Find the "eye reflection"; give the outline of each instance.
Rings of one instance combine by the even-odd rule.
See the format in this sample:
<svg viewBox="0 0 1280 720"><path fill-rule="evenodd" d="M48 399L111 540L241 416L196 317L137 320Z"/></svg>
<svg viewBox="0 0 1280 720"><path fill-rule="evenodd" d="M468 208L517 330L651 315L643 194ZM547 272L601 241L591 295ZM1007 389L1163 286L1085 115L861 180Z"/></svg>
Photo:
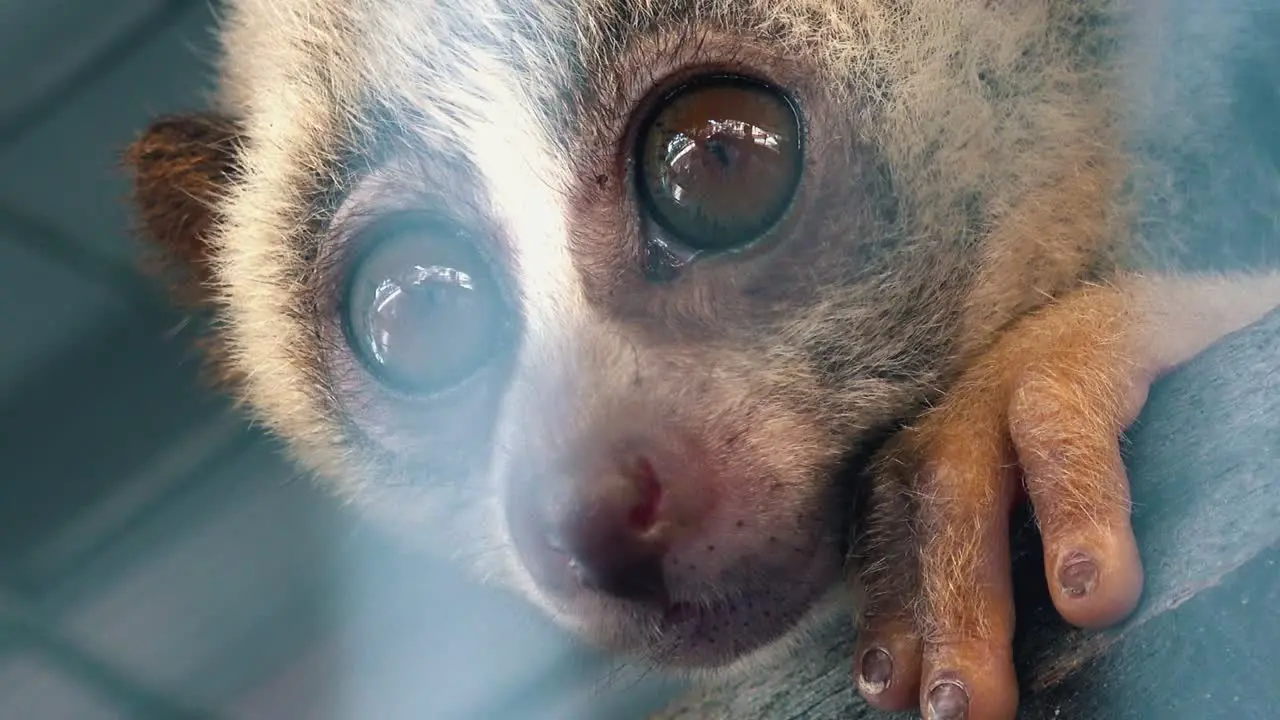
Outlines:
<svg viewBox="0 0 1280 720"><path fill-rule="evenodd" d="M767 232L788 208L799 180L801 161L799 122L789 101L774 89L740 78L712 78L674 93L659 109L645 131L638 168L638 184L648 212L659 225L696 251L726 250L745 245Z"/></svg>
<svg viewBox="0 0 1280 720"><path fill-rule="evenodd" d="M374 295L374 304L370 311L370 328L381 328L371 333L370 353L381 363L388 363L388 350L395 334L389 322L378 322L379 317L391 319L396 317L398 307L413 300L406 295L414 293L429 299L433 305L439 305L441 291L437 286L444 285L466 290L475 290L471 276L458 269L434 265L427 267L418 265L411 268L403 282L390 279L385 280L378 285ZM409 323L419 318L409 317ZM426 304L419 300L418 305ZM429 312L431 308L422 308Z"/></svg>
<svg viewBox="0 0 1280 720"><path fill-rule="evenodd" d="M439 392L465 380L493 360L499 350L498 337L506 326L505 305L486 264L468 243L431 229L415 227L374 243L353 272L346 299L346 326L349 343L368 369L381 381L399 390L421 395Z"/></svg>
<svg viewBox="0 0 1280 720"><path fill-rule="evenodd" d="M691 166L698 160L692 156L695 151L703 148L726 168L741 160L741 155L735 146L744 143L776 152L780 145L779 134L742 121L726 120L711 120L707 124L704 134L705 138L685 133L673 135L666 146L666 163L673 171L662 175L665 188L676 203L683 203L694 194L688 191L684 185L679 184L679 177L690 174Z"/></svg>

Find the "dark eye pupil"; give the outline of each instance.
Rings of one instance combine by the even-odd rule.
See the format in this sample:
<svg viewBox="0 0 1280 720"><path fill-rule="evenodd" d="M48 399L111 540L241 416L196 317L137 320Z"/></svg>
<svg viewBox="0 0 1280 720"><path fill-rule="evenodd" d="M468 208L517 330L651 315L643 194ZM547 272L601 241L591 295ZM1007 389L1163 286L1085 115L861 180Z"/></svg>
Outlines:
<svg viewBox="0 0 1280 720"><path fill-rule="evenodd" d="M401 390L420 394L438 392L461 382L484 366L494 356L496 336L502 325L502 305L483 261L459 241L444 237L432 228L413 228L376 243L356 267L347 294L347 330L350 344L372 372L385 382Z"/></svg>
<svg viewBox="0 0 1280 720"><path fill-rule="evenodd" d="M638 166L640 195L654 221L676 240L698 251L729 250L752 242L770 229L788 209L800 177L802 159L799 123L791 103L777 91L756 82L737 77L715 77L678 90L663 102L644 131Z"/></svg>

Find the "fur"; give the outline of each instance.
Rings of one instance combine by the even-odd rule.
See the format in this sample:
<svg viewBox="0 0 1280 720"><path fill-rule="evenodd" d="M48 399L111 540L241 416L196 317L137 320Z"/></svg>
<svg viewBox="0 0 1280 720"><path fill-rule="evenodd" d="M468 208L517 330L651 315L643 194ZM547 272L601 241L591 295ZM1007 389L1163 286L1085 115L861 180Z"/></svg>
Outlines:
<svg viewBox="0 0 1280 720"><path fill-rule="evenodd" d="M513 587L566 625L605 645L689 666L746 664L788 644L837 583L858 468L852 461L935 402L1013 323L1090 283L1107 284L1147 260L1130 228L1121 53L1126 9L1100 0L747 0L613 1L233 0L221 21L220 89L212 116L159 123L130 152L146 234L200 265L201 296L219 320L220 361L235 393L323 482L432 551L450 550L483 578ZM706 462L726 477L726 508L706 531L726 544L687 552L689 600L767 630L696 661L607 602L560 603L542 593L514 554L505 509L512 485L537 482L562 455L590 455L593 445L637 430L661 436L670 423L703 439ZM618 157L656 85L690 67L726 68L760 75L795 94L806 118L806 160L800 194L778 248L761 255L691 266L676 282L654 287L640 272L636 199ZM388 393L356 366L337 326L337 287L367 217L431 207L470 229L499 268L519 321L515 349L461 393L426 403ZM883 512L866 536L893 536L896 514Z"/></svg>

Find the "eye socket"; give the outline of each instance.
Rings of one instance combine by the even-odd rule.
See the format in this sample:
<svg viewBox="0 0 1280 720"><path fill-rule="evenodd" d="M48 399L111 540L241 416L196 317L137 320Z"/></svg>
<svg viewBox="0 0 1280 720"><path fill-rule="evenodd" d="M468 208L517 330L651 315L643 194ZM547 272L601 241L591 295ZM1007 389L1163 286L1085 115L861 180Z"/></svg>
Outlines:
<svg viewBox="0 0 1280 720"><path fill-rule="evenodd" d="M800 122L795 108L782 92L758 82L737 76L708 76L671 92L656 110L640 134L637 185L646 210L661 227L695 252L725 251L746 246L769 231L783 215L793 199L801 173L803 159Z"/></svg>
<svg viewBox="0 0 1280 720"><path fill-rule="evenodd" d="M488 264L465 235L437 223L420 219L400 219L378 230L349 276L342 309L347 342L363 364L383 382L397 390L415 395L428 395L442 392L467 380L496 357L506 321L506 306Z"/></svg>

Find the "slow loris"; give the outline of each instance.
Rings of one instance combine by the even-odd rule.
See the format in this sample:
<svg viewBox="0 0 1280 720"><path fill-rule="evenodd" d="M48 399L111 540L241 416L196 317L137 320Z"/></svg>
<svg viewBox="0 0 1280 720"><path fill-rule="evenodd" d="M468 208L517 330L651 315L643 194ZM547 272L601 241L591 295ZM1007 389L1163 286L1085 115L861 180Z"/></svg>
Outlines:
<svg viewBox="0 0 1280 720"><path fill-rule="evenodd" d="M1016 707L1007 518L1014 503L1030 499L1044 535L1048 584L1061 615L1081 627L1121 620L1137 603L1143 581L1117 436L1139 411L1152 378L1280 303L1280 275L1215 278L1145 274L1131 224L1120 77L1127 9L1102 0L231 0L221 21L220 91L211 112L158 119L128 151L143 228L184 274L183 293L218 317L213 355L229 387L337 493L429 549L459 557L481 578L511 587L589 641L674 668L703 671L742 667L795 641L805 623L852 599L862 634L853 679L869 703L887 709L920 707L927 718L1012 718Z"/></svg>

